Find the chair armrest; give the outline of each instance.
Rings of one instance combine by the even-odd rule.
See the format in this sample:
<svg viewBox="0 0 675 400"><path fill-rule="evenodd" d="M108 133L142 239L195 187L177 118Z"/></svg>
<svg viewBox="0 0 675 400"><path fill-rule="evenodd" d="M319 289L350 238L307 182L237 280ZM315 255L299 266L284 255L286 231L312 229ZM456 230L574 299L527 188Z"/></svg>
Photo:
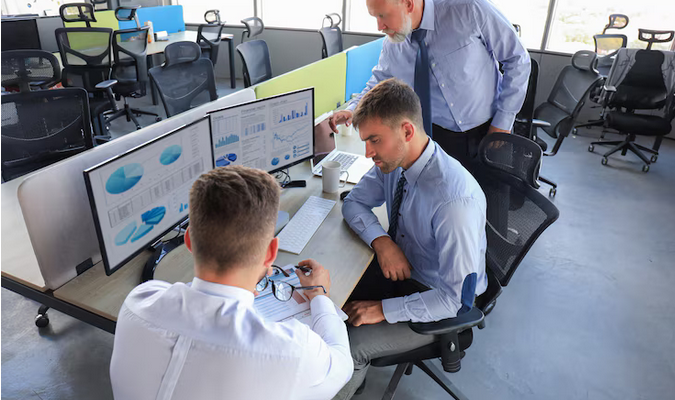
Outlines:
<svg viewBox="0 0 675 400"><path fill-rule="evenodd" d="M551 125L549 122L537 119L533 119L532 121L532 125L535 127L550 127Z"/></svg>
<svg viewBox="0 0 675 400"><path fill-rule="evenodd" d="M102 81L95 86L95 88L101 90L105 90L113 86L118 83L118 81L113 79L110 80Z"/></svg>
<svg viewBox="0 0 675 400"><path fill-rule="evenodd" d="M419 334L430 335L440 335L452 332L460 332L470 328L479 324L483 321L484 316L481 310L474 306L471 310L454 318L450 318L435 322L425 323L409 323L410 328L415 332Z"/></svg>
<svg viewBox="0 0 675 400"><path fill-rule="evenodd" d="M604 84L603 89L606 92L616 92L617 90L615 86L605 85Z"/></svg>

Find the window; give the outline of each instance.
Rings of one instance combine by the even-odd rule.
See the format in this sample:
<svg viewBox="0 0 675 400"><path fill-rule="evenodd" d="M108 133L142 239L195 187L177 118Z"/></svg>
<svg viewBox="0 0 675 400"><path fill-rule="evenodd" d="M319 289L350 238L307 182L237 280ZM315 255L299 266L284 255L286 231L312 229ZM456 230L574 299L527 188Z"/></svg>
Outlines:
<svg viewBox="0 0 675 400"><path fill-rule="evenodd" d="M376 19L369 14L366 4L366 0L346 0L346 31L373 33L379 33L377 25Z"/></svg>
<svg viewBox="0 0 675 400"><path fill-rule="evenodd" d="M258 14L267 26L310 29L317 30L321 28L322 21L326 14L335 13L342 15L342 0L294 0L290 1L276 0L262 0L261 12Z"/></svg>
<svg viewBox="0 0 675 400"><path fill-rule="evenodd" d="M675 15L675 2L669 1L647 6L643 3L635 0L606 0L600 1L578 0L566 0L558 2L553 22L547 50L573 53L579 50L594 50L593 35L602 33L603 28L608 22L609 15L615 13L626 14L629 18L629 24L623 29L610 29L606 32L627 35L629 48L646 48L646 42L638 41L638 28L657 30L673 30L672 16ZM669 50L672 43L654 44L652 49Z"/></svg>
<svg viewBox="0 0 675 400"><path fill-rule="evenodd" d="M183 6L184 19L186 23L201 24L205 24L204 15L207 10L215 9L219 9L221 19L224 23L234 25L241 25L240 22L242 19L254 16L254 12L253 1L229 0L220 0L216 2L205 0L174 0L172 4L178 4Z"/></svg>
<svg viewBox="0 0 675 400"><path fill-rule="evenodd" d="M512 24L520 25L521 29L521 40L526 48L537 50L541 48L541 43L545 27L549 4L549 0L491 0Z"/></svg>

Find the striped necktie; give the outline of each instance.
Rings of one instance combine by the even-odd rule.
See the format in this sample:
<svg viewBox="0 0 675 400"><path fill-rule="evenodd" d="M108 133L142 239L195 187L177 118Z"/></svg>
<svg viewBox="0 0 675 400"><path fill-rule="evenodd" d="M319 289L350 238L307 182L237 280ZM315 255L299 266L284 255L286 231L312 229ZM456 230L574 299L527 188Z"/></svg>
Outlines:
<svg viewBox="0 0 675 400"><path fill-rule="evenodd" d="M393 202L391 210L390 220L390 226L388 232L389 236L395 241L398 224L399 211L403 193L403 189L406 182L406 180L403 172L402 172L395 191Z"/></svg>

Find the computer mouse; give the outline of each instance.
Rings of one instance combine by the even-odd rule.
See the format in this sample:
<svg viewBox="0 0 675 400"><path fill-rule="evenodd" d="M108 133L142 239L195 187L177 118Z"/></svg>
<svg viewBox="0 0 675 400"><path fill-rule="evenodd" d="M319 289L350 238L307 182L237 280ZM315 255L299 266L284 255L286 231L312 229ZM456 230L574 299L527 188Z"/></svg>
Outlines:
<svg viewBox="0 0 675 400"><path fill-rule="evenodd" d="M350 190L348 190L343 192L340 194L340 198L343 202L344 200L350 192Z"/></svg>

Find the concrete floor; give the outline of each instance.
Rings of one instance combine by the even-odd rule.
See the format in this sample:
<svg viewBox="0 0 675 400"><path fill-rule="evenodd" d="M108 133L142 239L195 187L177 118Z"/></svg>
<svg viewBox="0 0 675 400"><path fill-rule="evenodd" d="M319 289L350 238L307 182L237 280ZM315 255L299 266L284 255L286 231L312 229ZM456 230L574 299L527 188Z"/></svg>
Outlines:
<svg viewBox="0 0 675 400"><path fill-rule="evenodd" d="M673 234L675 230L675 141L664 140L659 160L647 174L640 171L641 163L632 155L611 157L608 166L601 166L598 145L594 154L586 152L588 145L599 133L583 130L578 137L568 137L557 156L545 159L542 174L560 184L555 201L561 213L560 219L539 239L500 298L494 311L487 319L487 329L475 331L473 346L468 350L461 372L446 375L471 399L503 399L526 400L557 399L666 399L675 392L675 315L671 306L675 280ZM113 336L55 311L50 311L51 326L41 332L34 326L33 319L39 305L2 288L2 399L112 399L108 373ZM403 376L396 400L450 398L417 368L411 376ZM356 399L380 399L393 371L392 367L369 370L367 390Z"/></svg>

